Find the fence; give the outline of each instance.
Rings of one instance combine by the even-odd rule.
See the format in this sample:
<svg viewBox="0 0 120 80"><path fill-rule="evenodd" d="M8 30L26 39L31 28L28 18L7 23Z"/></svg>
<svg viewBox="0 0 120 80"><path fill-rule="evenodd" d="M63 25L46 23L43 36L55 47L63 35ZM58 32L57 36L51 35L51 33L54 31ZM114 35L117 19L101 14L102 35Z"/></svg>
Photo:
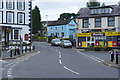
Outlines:
<svg viewBox="0 0 120 80"><path fill-rule="evenodd" d="M1 54L0 54L2 58L11 57L13 57L21 55L25 53L35 51L35 45L33 46L27 46L21 47L17 46L19 47L14 46L16 47L6 48L0 48L0 50Z"/></svg>

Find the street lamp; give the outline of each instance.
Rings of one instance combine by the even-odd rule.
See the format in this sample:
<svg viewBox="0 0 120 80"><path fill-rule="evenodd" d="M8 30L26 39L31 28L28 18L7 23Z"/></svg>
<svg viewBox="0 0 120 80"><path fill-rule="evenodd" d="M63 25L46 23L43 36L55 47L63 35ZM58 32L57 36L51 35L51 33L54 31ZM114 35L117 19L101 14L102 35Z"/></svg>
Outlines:
<svg viewBox="0 0 120 80"><path fill-rule="evenodd" d="M48 29L48 15L46 15L47 21L47 26L46 26ZM46 35L47 39L47 43L48 41L48 32L46 32L47 36ZM48 31L48 30L47 29L47 31Z"/></svg>

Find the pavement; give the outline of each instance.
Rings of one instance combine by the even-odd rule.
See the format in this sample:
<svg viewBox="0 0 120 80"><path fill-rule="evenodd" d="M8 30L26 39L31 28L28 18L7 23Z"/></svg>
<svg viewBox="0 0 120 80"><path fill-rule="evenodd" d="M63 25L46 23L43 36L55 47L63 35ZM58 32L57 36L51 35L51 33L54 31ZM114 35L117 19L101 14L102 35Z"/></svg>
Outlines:
<svg viewBox="0 0 120 80"><path fill-rule="evenodd" d="M9 77L16 78L118 78L118 69L107 66L103 64L103 61L108 60L109 60L109 54L106 52L95 52L89 51L91 52L85 51L76 51L70 48L63 48L54 46L50 46L52 45L46 43L34 42L35 46L36 44L36 49L40 51L41 52L36 53L28 54L24 56L15 59L9 60L3 60L2 69L3 72L2 75L3 78L11 78Z"/></svg>

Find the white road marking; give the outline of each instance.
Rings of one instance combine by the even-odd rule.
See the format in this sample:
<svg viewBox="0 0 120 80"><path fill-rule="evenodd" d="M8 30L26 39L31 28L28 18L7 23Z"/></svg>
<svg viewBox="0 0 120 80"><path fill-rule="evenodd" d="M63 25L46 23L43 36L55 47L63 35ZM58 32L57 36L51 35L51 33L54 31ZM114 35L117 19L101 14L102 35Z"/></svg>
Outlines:
<svg viewBox="0 0 120 80"><path fill-rule="evenodd" d="M61 55L61 52L58 53Z"/></svg>
<svg viewBox="0 0 120 80"><path fill-rule="evenodd" d="M69 71L78 75L79 75L79 73L74 71L70 69L65 66L63 66L65 69Z"/></svg>
<svg viewBox="0 0 120 80"><path fill-rule="evenodd" d="M79 54L83 55L90 58L95 61L100 62L98 63L105 61L101 59L92 55L90 55L90 56L78 51L76 52L81 53Z"/></svg>
<svg viewBox="0 0 120 80"><path fill-rule="evenodd" d="M61 58L59 61L60 64L62 64Z"/></svg>
<svg viewBox="0 0 120 80"><path fill-rule="evenodd" d="M7 61L1 60L0 61L0 62L9 63Z"/></svg>
<svg viewBox="0 0 120 80"><path fill-rule="evenodd" d="M62 56L63 55L59 55L60 60Z"/></svg>
<svg viewBox="0 0 120 80"><path fill-rule="evenodd" d="M11 63L7 65L6 64L5 68L13 64L14 63Z"/></svg>
<svg viewBox="0 0 120 80"><path fill-rule="evenodd" d="M25 56L24 56L20 58L16 58L20 60L15 63L14 64L13 66L12 64L12 63L5 66L6 67L10 65L11 65L12 65L12 66L8 69L7 76L8 79L12 79L13 78L12 73L14 67L21 62L22 62L29 59L29 58L34 56L40 53L40 50L38 53L34 53L31 57L28 53L27 57Z"/></svg>

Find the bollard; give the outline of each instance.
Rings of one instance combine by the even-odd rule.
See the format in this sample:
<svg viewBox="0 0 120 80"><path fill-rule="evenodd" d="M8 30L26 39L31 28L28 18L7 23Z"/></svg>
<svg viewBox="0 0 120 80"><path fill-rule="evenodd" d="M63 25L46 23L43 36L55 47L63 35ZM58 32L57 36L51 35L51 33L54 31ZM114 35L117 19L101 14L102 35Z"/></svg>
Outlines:
<svg viewBox="0 0 120 80"><path fill-rule="evenodd" d="M35 51L35 45L33 45L33 51Z"/></svg>
<svg viewBox="0 0 120 80"><path fill-rule="evenodd" d="M25 52L27 52L27 45L25 48Z"/></svg>
<svg viewBox="0 0 120 80"><path fill-rule="evenodd" d="M115 61L114 60L114 52L110 51L109 51L111 55L111 62Z"/></svg>
<svg viewBox="0 0 120 80"><path fill-rule="evenodd" d="M14 56L16 56L16 48L15 46Z"/></svg>
<svg viewBox="0 0 120 80"><path fill-rule="evenodd" d="M10 52L10 57L12 57L12 48Z"/></svg>
<svg viewBox="0 0 120 80"><path fill-rule="evenodd" d="M29 46L29 52L31 52L31 46Z"/></svg>
<svg viewBox="0 0 120 80"><path fill-rule="evenodd" d="M118 64L119 63L118 58L119 54L117 50L116 53L116 64Z"/></svg>
<svg viewBox="0 0 120 80"><path fill-rule="evenodd" d="M19 56L20 55L20 51L18 46L17 52Z"/></svg>

